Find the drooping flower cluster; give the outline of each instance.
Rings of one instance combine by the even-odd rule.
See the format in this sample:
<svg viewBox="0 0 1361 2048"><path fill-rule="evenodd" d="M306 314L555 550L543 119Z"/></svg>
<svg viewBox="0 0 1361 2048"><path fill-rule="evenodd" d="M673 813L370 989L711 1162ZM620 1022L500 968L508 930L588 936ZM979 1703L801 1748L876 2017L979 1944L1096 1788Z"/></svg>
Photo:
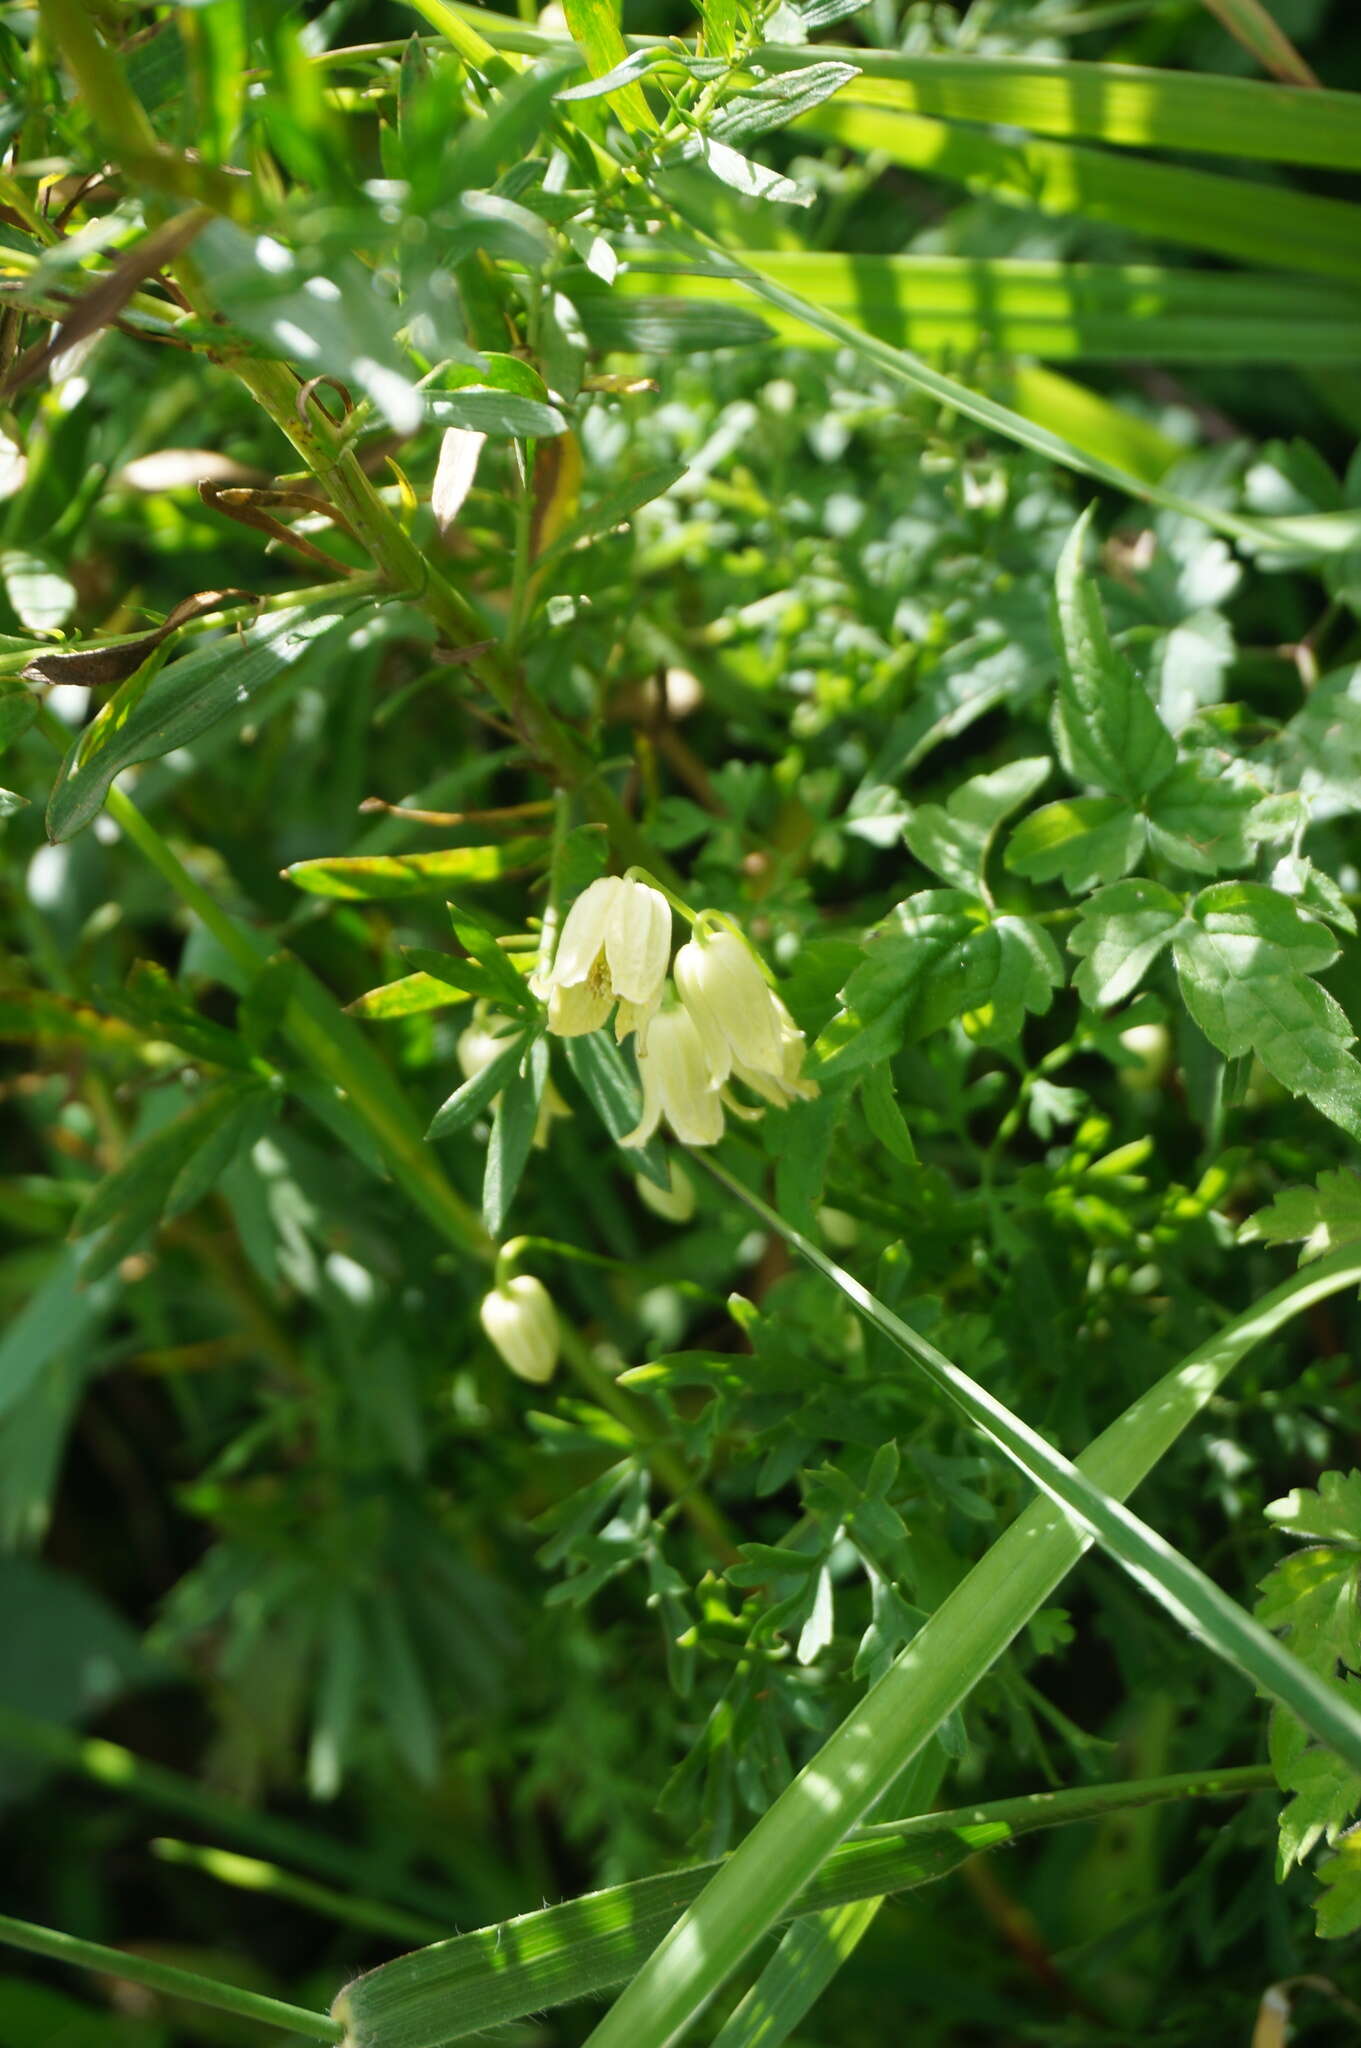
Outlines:
<svg viewBox="0 0 1361 2048"><path fill-rule="evenodd" d="M723 1136L725 1107L750 1116L730 1090L736 1081L775 1108L818 1094L817 1083L803 1076L804 1039L747 941L712 912L699 913L692 937L676 953L673 988L667 977L671 938L671 909L661 891L629 877L604 877L590 884L566 915L553 964L530 984L548 1004L548 1029L566 1037L584 1034L603 1026L614 1006L617 1041L634 1032L643 1092L641 1121L621 1142L642 1147L664 1119L678 1138L691 1145L715 1144Z"/></svg>

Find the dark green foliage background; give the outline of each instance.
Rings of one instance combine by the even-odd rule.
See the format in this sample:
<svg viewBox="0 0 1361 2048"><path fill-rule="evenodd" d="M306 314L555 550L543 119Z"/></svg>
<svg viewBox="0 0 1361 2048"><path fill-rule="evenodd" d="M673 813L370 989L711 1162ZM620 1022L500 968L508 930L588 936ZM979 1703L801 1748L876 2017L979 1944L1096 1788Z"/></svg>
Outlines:
<svg viewBox="0 0 1361 2048"><path fill-rule="evenodd" d="M515 1193L502 1236L525 1234L595 1256L530 1255L566 1320L614 1366L653 1366L632 1388L726 1517L734 1541L796 1553L717 1556L677 1510L625 1429L565 1372L547 1393L508 1375L481 1335L485 1264L450 1246L283 1043L279 975L245 978L108 817L50 846L43 829L57 755L35 727L6 751L1 772L26 805L7 817L0 1028L8 1054L0 1196L0 1909L325 2006L348 1976L413 1943L219 1881L157 1854L155 1837L237 1846L241 1816L272 1812L327 1836L372 1899L422 1892L431 1916L452 1930L731 1847L1028 1496L1006 1463L939 1407L904 1362L692 1167L697 1207L682 1226L643 1202L560 1044L552 1072L572 1115L556 1121ZM892 1307L1072 1455L1177 1359L1291 1271L1280 1243L1237 1241L1238 1227L1283 1189L1352 1163L1361 1117L1294 1093L1272 1063L1222 1058L1164 956L1112 1021L1067 985L1094 875L1053 876L1007 850L1023 811L1110 785L1056 761L1052 721L1063 651L1051 615L1060 550L1096 498L1093 582L1142 704L1156 704L1194 775L1248 791L1240 808L1307 789L1308 821L1288 802L1222 866L1264 884L1296 826L1341 944L1320 980L1359 1024L1356 553L1282 562L985 435L848 350L767 341L591 356L628 387L581 398L583 507L649 471L685 468L681 481L545 574L519 649L528 693L580 733L641 832L682 875L689 901L740 918L779 973L795 1018L826 1059L824 1094L731 1132L723 1157ZM1187 1805L1054 1833L888 1905L852 1961L792 2039L842 2048L884 2037L928 2043L1245 2042L1273 1982L1313 1972L1338 1988L1297 1999L1298 2040L1333 2042L1356 2033L1357 1936L1316 1944L1309 1875L1273 1876L1278 1801ZM544 908L547 819L436 828L357 812L365 797L472 811L534 803L550 791L533 749L474 678L433 660L431 620L416 605L362 603L256 698L149 762L128 782L197 882L235 916L305 962L343 1005L411 970L405 949L450 945L446 891L346 902L303 891L282 872L300 861L537 841L508 872L455 887L456 915L517 934ZM182 484L141 490L129 465L176 447L229 457L242 479L298 466L273 424L221 365L112 330L54 397L44 380L5 400L28 480L1 505L3 546L70 580L60 623L72 636L134 631L197 590L271 597L327 581ZM1093 1557L947 1726L915 1788L947 1806L1093 1781L1260 1761L1268 1716L1231 1674ZM1346 1295L1253 1354L1137 1497L1140 1512L1242 1602L1282 1556L1263 1507L1324 1471L1358 1465L1357 1308ZM1232 515L1361 504L1355 364L1062 366L1184 451L1163 481ZM287 14L314 16L327 47L405 38L416 23L399 5L280 10L252 52L267 89L256 173L282 176L299 247L363 294L367 263L391 264L367 178L415 178L407 220L431 195L420 129L397 138L391 100L314 120L282 69ZM809 247L1147 260L1148 244L1118 226L1019 211L810 134L773 136L764 158L812 184ZM999 828L986 879L996 915L1035 921L1066 985L1018 987L914 965L891 996L853 981L866 936L897 904L957 884L935 865L942 806L970 778L1047 756L1045 782ZM1248 73L1251 61L1202 8L905 9L878 0L832 34L872 45L1042 52L1194 70ZM152 2000L111 2006L43 1965L0 1976L0 2048L262 2038L258 2028ZM511 440L491 440L452 539L415 531L497 631L505 623L517 490ZM91 1730L205 1788L198 1825L43 1762L15 1716ZM467 1003L354 1027L392 1068L423 1126L456 1086ZM1272 11L1329 87L1361 87L1361 36L1349 9L1297 0ZM732 247L776 248L789 211L746 205L690 165L674 188ZM142 50L131 73L169 140L193 134L182 79L154 71L174 30ZM177 1116L199 1117L151 1194L105 1176ZM4 557L0 652L31 654L36 615L12 552ZM476 1211L486 1153L482 1120L438 1147L454 1188ZM440 424L369 436L428 494ZM515 2028L515 2040L584 2041L597 2014L574 2007ZM1181 893L1214 884L1156 844L1140 871ZM1006 367L985 350L950 367L983 390L1006 390ZM579 877L589 874L599 832L571 805ZM1273 176L1343 200L1350 181L1318 170ZM222 295L231 318L266 347L247 289ZM30 10L10 8L5 62L19 66ZM636 32L683 33L661 6L628 15ZM312 537L347 566L364 552L332 526ZM467 305L488 348L505 307ZM71 111L54 118L54 150L72 148Z"/></svg>

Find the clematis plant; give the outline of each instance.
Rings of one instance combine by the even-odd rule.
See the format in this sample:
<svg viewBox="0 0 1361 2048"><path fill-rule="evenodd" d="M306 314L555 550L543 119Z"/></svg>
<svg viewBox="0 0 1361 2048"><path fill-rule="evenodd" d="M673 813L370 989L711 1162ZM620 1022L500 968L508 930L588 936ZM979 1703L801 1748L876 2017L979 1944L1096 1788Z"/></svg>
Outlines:
<svg viewBox="0 0 1361 2048"><path fill-rule="evenodd" d="M724 1127L721 1081L710 1066L702 1037L689 1011L679 1005L661 1010L653 1020L645 1055L638 1060L643 1092L643 1108L639 1124L620 1141L626 1146L641 1147L654 1135L663 1117L676 1137L691 1145L711 1145L722 1139Z"/></svg>
<svg viewBox="0 0 1361 2048"><path fill-rule="evenodd" d="M774 1106L785 1107L796 1098L811 1098L819 1092L816 1082L802 1076L805 1041L784 1003L767 981L757 957L743 938L724 925L711 929L707 912L695 922L694 936L678 951L674 966L675 983L682 1002L699 1035L710 1070L720 1084L733 1076Z"/></svg>
<svg viewBox="0 0 1361 2048"><path fill-rule="evenodd" d="M660 890L628 877L608 876L593 881L577 899L566 917L551 968L534 976L531 987L548 1005L548 1029L561 1036L584 1036L604 1024L616 1002L615 1035L619 1042L636 1030L640 1049L645 1045L648 1026L661 1001L671 946L671 910Z"/></svg>

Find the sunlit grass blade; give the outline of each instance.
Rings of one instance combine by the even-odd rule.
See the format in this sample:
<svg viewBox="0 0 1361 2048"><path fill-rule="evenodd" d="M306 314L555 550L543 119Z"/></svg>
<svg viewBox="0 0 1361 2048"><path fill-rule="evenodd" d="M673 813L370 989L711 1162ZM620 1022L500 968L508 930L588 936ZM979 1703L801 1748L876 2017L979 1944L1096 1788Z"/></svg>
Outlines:
<svg viewBox="0 0 1361 2048"><path fill-rule="evenodd" d="M334 1921L402 1941L429 1942L443 1938L447 1930L443 1923L384 1904L381 1900L341 1891L300 1877L276 1864L223 1849L163 1838L152 1842L152 1852L162 1861L176 1867L192 1869L233 1889L281 1899Z"/></svg>
<svg viewBox="0 0 1361 2048"><path fill-rule="evenodd" d="M1093 478L1129 496L1155 503L1202 522L1260 551L1309 556L1342 553L1361 542L1361 514L1353 510L1276 518L1247 517L1186 497L1127 470L989 398L957 378L951 377L787 288L752 262L743 261L697 231L712 272L741 280L763 303L788 313L874 363L891 378L1049 460Z"/></svg>
<svg viewBox="0 0 1361 2048"><path fill-rule="evenodd" d="M1194 1564L901 1319L758 1196L707 1155L705 1168L840 1291L865 1319L923 1371L940 1393L1061 1508L1076 1519L1177 1622L1256 1686L1286 1707L1353 1769L1361 1772L1361 1712L1289 1651Z"/></svg>
<svg viewBox="0 0 1361 2048"><path fill-rule="evenodd" d="M1361 329L1361 292L1326 283L1145 265L1094 265L1014 258L984 259L912 254L889 256L771 250L751 253L749 260L777 282L883 340L931 356L995 351L1050 360L1104 360L1351 363ZM662 296L724 304L743 303L742 287L730 277L678 272L639 250L614 288L624 296ZM777 308L768 321L779 339L807 344L805 321Z"/></svg>
<svg viewBox="0 0 1361 2048"><path fill-rule="evenodd" d="M712 2042L712 2048L777 2048L817 2001L869 1930L884 1902L879 1898L854 1902L828 1912L798 1920L786 1931L775 1953Z"/></svg>
<svg viewBox="0 0 1361 2048"><path fill-rule="evenodd" d="M766 1812L644 1966L590 2037L591 2048L661 2048L676 2040L847 1834L889 1789L947 1716L959 1706L1086 1551L1089 1540L1071 1514L1043 1496L1030 1504L945 1599L895 1662ZM1143 1480L1248 1351L1325 1296L1361 1282L1360 1246L1335 1253L1288 1280L1210 1338L1137 1400L1083 1454L1078 1463L1088 1480L1123 1499Z"/></svg>
<svg viewBox="0 0 1361 2048"><path fill-rule="evenodd" d="M0 1916L0 1943L182 1999L320 2041L340 2041L344 2030L330 2017L139 1955L91 1942L7 1916Z"/></svg>
<svg viewBox="0 0 1361 2048"><path fill-rule="evenodd" d="M1036 362L1015 362L994 367L989 392L1002 403L1040 427L1146 483L1156 483L1185 455L1185 449L1145 418L1128 411L1080 381Z"/></svg>
<svg viewBox="0 0 1361 2048"><path fill-rule="evenodd" d="M381 1872L371 1864L364 1851L295 1822L224 1797L162 1765L150 1762L117 1744L0 1706L0 1749L76 1773L112 1793L191 1820L283 1862L321 1874L339 1885L380 1891L387 1901L404 1902L414 1912L437 1917L453 1915L455 1903L435 1887L386 1866Z"/></svg>
<svg viewBox="0 0 1361 2048"><path fill-rule="evenodd" d="M334 2007L354 2048L433 2048L557 2004L599 1992L626 1980L722 1865L708 1863L601 1891L447 1940L372 1970L349 1985ZM1188 1797L1235 1797L1272 1785L1266 1768L1249 1767L1037 1795L911 1819L865 1830L835 1852L803 1892L788 1902L782 1917L818 1913L925 1884L946 1875L975 1853L1011 1842L1034 1830L1090 1820L1108 1812Z"/></svg>
<svg viewBox="0 0 1361 2048"><path fill-rule="evenodd" d="M796 129L947 181L1015 207L1117 226L1155 240L1204 250L1264 269L1303 271L1353 282L1361 280L1361 207L1277 186L1108 153L1078 144L1036 139L1007 139L926 116L858 103L854 85L796 121Z"/></svg>
<svg viewBox="0 0 1361 2048"><path fill-rule="evenodd" d="M1329 168L1361 168L1361 127L1356 94L1335 90L1303 90L1258 80L1141 66L1005 56L902 53L820 43L804 47L764 45L755 60L772 71L832 60L853 62L863 74L855 92L867 104L882 104L949 119L1029 129L1039 134L1136 148L1173 150ZM500 49L536 54L568 47L560 35L475 6L458 4L449 9ZM659 37L631 35L623 39L630 50L662 42ZM882 81L896 89L881 96L865 86ZM325 61L337 62L344 53L332 52Z"/></svg>
<svg viewBox="0 0 1361 2048"><path fill-rule="evenodd" d="M956 120L1026 129L1042 135L1144 149L1169 149L1250 160L1336 168L1361 168L1361 124L1357 95L1341 91L1301 91L1257 80L1094 62L833 49L820 45L805 51L766 49L760 59L779 69L844 55L862 70L852 94L860 102Z"/></svg>

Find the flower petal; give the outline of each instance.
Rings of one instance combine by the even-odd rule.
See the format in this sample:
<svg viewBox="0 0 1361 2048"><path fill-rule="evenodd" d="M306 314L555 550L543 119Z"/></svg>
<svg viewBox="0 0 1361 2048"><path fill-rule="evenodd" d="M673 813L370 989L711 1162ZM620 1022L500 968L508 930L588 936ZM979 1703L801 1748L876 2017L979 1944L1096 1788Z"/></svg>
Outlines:
<svg viewBox="0 0 1361 2048"><path fill-rule="evenodd" d="M564 922L555 958L547 979L553 985L564 987L586 982L606 942L606 936L620 892L632 886L618 877L597 877L574 902Z"/></svg>
<svg viewBox="0 0 1361 2048"><path fill-rule="evenodd" d="M608 993L600 991L587 982L565 986L554 986L551 990L548 1007L548 1029L557 1035L566 1036L585 1035L599 1028L608 1018L612 1000Z"/></svg>
<svg viewBox="0 0 1361 2048"><path fill-rule="evenodd" d="M672 914L664 896L647 885L625 880L618 884L621 893L612 904L603 940L614 994L636 1004L645 1004L660 996L670 953Z"/></svg>

